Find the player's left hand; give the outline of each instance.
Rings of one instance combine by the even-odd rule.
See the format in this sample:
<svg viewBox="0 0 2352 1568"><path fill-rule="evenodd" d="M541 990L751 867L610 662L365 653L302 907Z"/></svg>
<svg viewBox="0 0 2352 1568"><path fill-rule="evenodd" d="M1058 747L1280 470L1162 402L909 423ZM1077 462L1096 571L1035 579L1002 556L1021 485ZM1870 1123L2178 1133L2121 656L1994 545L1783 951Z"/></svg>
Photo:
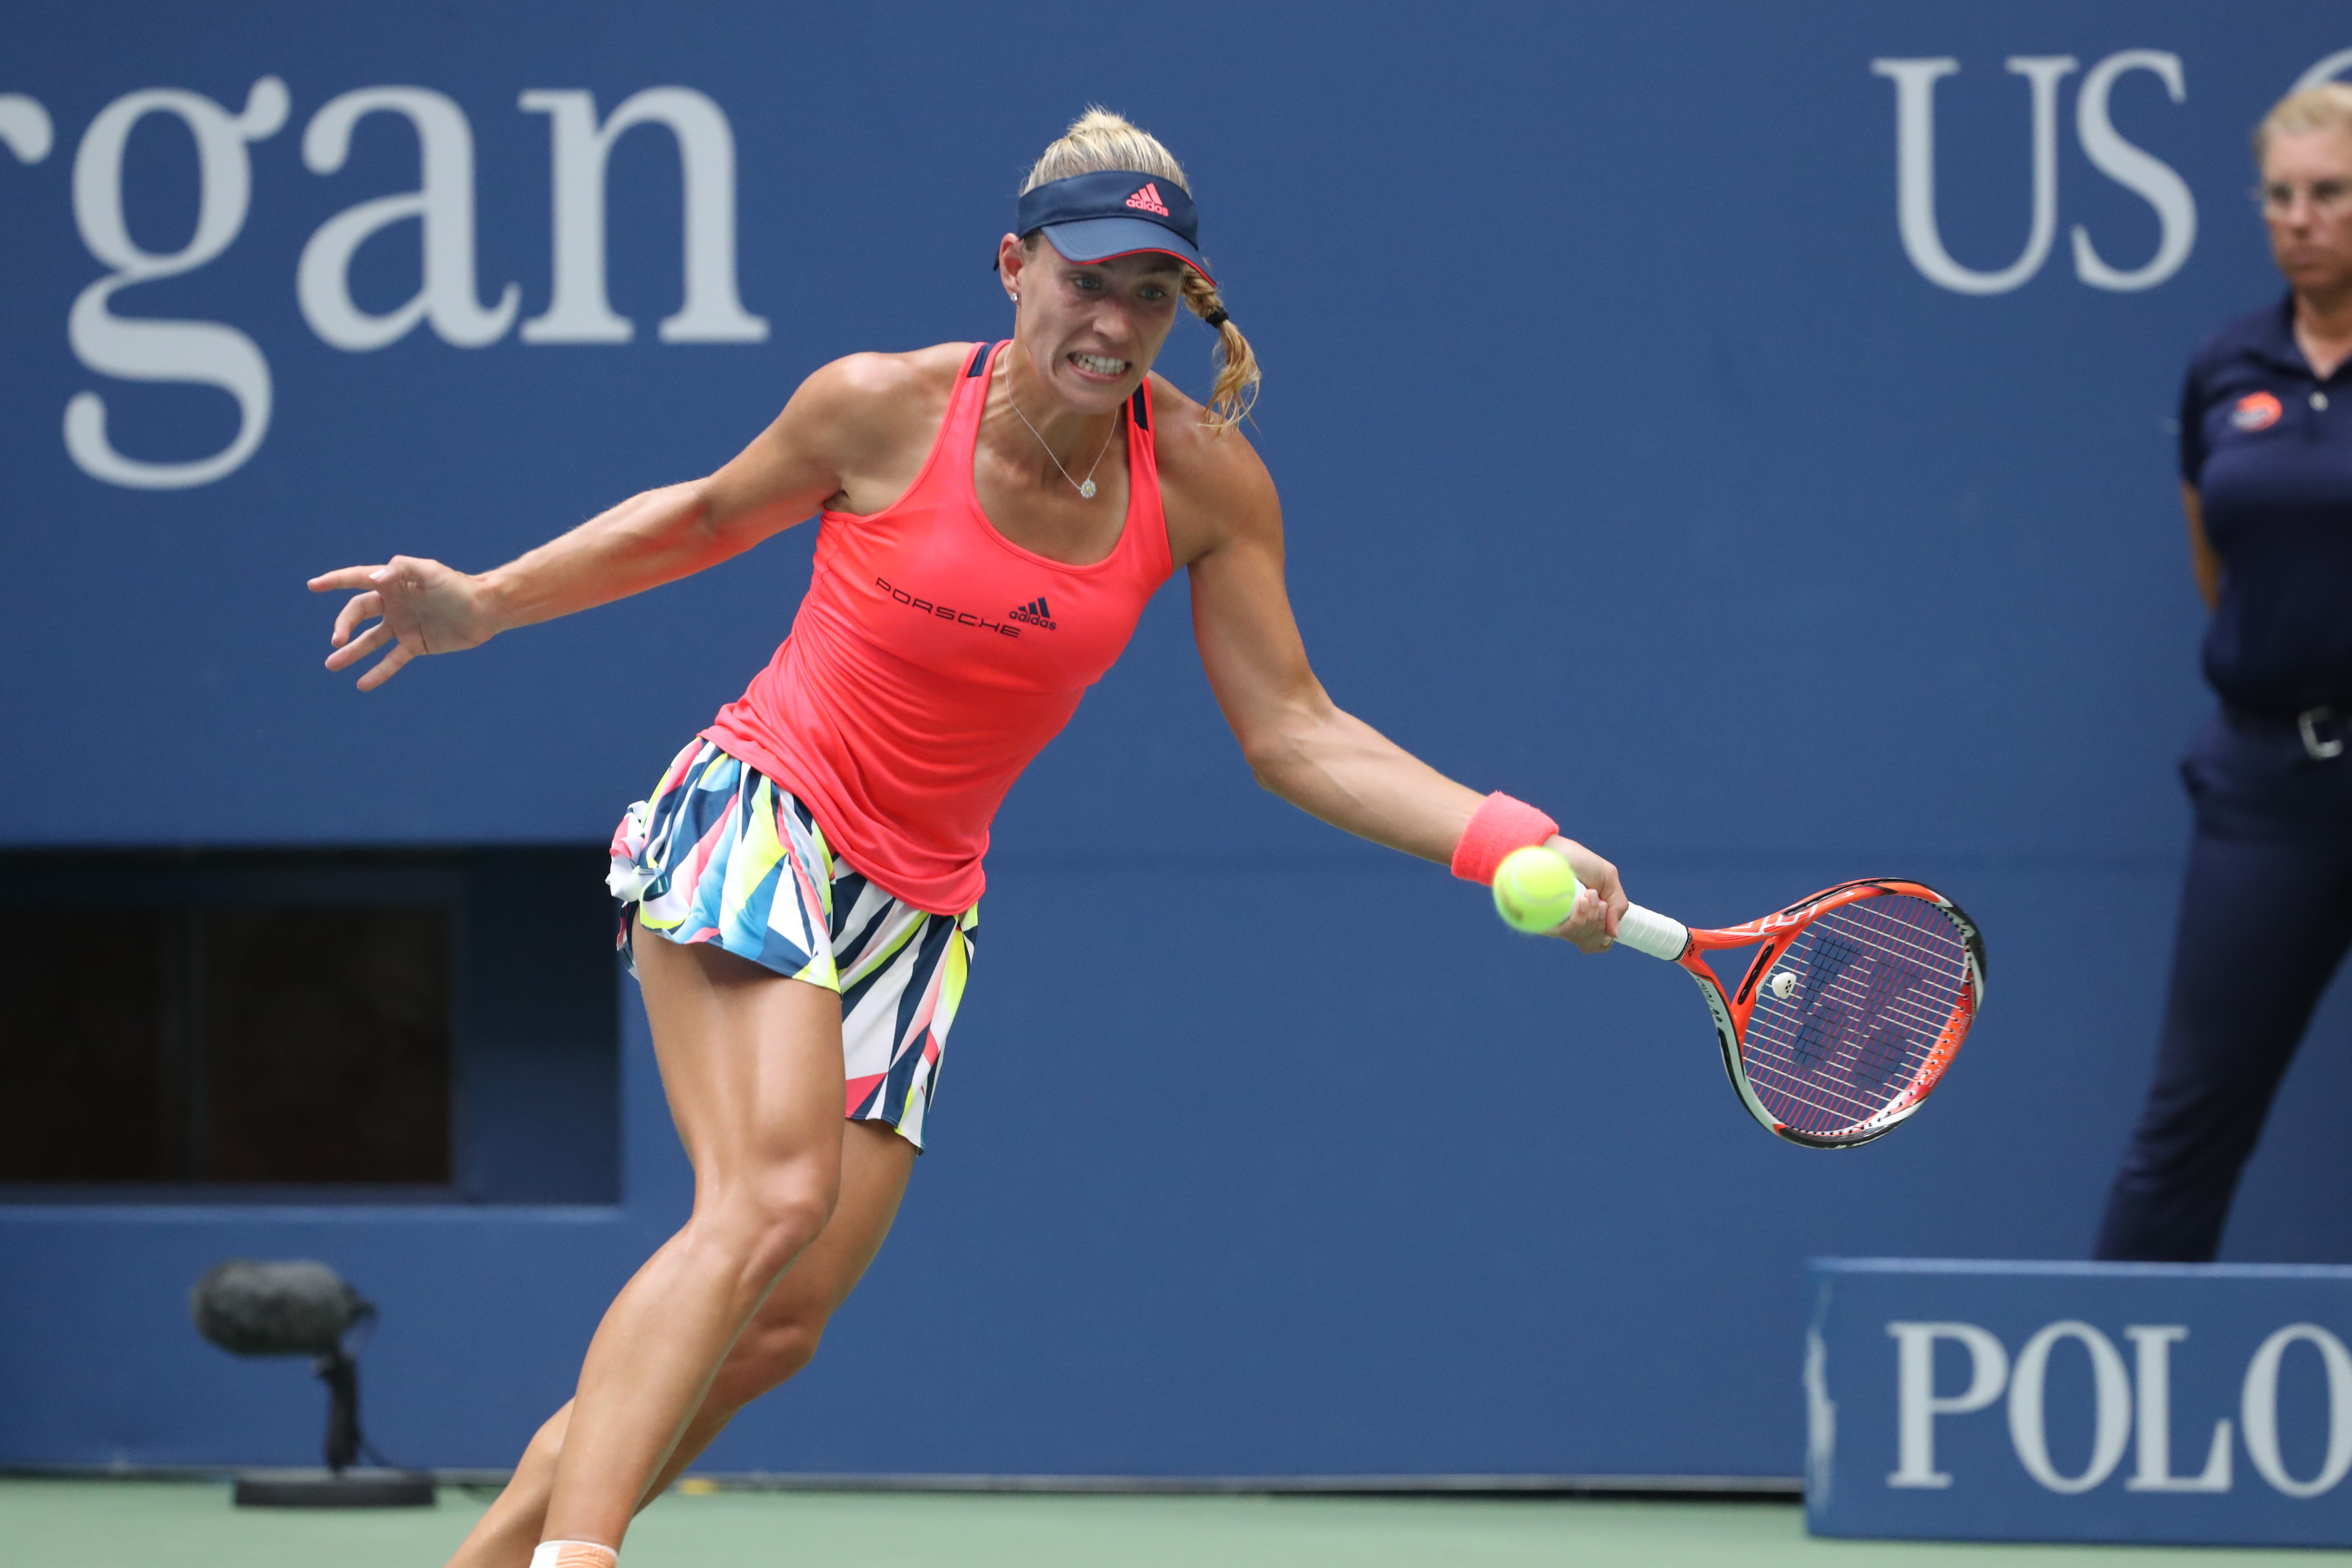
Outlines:
<svg viewBox="0 0 2352 1568"><path fill-rule="evenodd" d="M1555 835L1546 846L1568 859L1574 869L1580 886L1575 908L1570 917L1548 934L1570 942L1586 953L1599 953L1613 945L1619 922L1630 904L1613 864L1576 842Z"/></svg>

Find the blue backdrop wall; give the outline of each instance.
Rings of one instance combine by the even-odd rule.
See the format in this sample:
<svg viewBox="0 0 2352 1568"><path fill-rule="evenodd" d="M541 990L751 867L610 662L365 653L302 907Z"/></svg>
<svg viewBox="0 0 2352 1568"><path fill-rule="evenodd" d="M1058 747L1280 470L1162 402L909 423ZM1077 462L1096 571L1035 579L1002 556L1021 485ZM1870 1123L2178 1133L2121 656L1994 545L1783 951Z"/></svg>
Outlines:
<svg viewBox="0 0 2352 1568"><path fill-rule="evenodd" d="M1230 303L1268 366L1256 440L1284 492L1298 618L1338 700L1463 780L1545 802L1654 906L1719 924L1855 874L1906 873L1945 886L1982 921L1994 959L1984 1021L1930 1110L1897 1138L1835 1158L1776 1144L1737 1110L1686 983L1630 954L1591 961L1502 933L1474 889L1332 833L1253 788L1198 675L1180 581L999 820L981 962L900 1230L813 1371L722 1440L719 1468L1160 1472L1796 1472L1807 1255L2081 1256L2147 1064L2186 818L2171 763L2204 708L2168 424L2183 363L2213 324L2274 297L2243 142L2266 104L2352 40L2337 7L2101 5L1191 5L1177 13L1008 6L247 5L229 14L17 0L0 70L0 780L9 846L602 844L619 810L773 649L806 576L806 531L694 581L415 670L367 698L320 669L331 610L301 580L399 551L484 568L637 489L709 470L756 433L809 368L846 351L982 337L1008 325L986 264L1027 161L1087 100L1119 107L1187 160ZM0 1462L301 1460L317 1396L300 1367L234 1364L186 1328L185 1285L224 1255L324 1257L385 1306L369 1362L377 1440L414 1463L502 1464L563 1394L602 1302L683 1212L688 1186L625 989L623 1199L614 1206L0 1206ZM2234 1258L2347 1257L2341 1001L2292 1078L2228 1241ZM625 103L652 122L612 142L597 232L593 131ZM1183 326L1163 368L1201 389L1208 335ZM1898 109L1913 102L1907 229Z"/></svg>

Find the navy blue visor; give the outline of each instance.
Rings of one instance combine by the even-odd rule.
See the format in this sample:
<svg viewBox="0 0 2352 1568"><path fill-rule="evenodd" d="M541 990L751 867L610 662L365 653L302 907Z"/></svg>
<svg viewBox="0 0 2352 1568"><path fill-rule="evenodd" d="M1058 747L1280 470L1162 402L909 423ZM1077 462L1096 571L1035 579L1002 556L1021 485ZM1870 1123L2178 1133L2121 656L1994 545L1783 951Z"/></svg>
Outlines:
<svg viewBox="0 0 2352 1568"><path fill-rule="evenodd" d="M1112 171L1078 175L1041 184L1019 197L1014 231L1022 237L1043 228L1056 252L1072 262L1089 263L1141 252L1163 253L1185 264L1214 287L1197 246L1197 211L1188 192L1165 178L1138 172Z"/></svg>

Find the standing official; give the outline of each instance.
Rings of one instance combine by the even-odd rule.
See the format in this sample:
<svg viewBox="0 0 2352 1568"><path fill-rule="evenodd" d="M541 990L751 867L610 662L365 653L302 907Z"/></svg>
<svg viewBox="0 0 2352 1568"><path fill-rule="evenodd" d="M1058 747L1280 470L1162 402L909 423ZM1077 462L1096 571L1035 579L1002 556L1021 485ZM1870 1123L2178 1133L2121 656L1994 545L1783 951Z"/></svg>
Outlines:
<svg viewBox="0 0 2352 1568"><path fill-rule="evenodd" d="M2346 754L2352 679L2352 86L2330 83L2286 97L2257 129L2258 198L2288 298L2222 327L2197 353L2188 375L2179 423L2183 490L2194 573L2213 617L2203 647L2204 672L2222 701L2181 766L2196 816L2155 1080L2111 1193L2095 1252L2100 1259L2204 1261L2214 1258L2240 1173L2315 1005L2352 940L2352 757Z"/></svg>

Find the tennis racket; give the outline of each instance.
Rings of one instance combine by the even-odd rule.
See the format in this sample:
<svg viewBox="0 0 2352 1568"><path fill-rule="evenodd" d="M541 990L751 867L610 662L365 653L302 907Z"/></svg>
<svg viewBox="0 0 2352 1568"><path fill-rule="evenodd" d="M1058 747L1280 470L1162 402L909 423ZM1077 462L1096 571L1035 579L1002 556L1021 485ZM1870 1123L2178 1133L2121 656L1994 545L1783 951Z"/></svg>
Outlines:
<svg viewBox="0 0 2352 1568"><path fill-rule="evenodd" d="M1912 1115L1947 1070L1981 1005L1986 963L1981 934L1963 910L1929 887L1902 879L1867 879L1841 884L1765 918L1724 930L1697 930L1639 906L1629 907L1620 922L1618 942L1685 969L1697 984L1712 1013L1726 1071L1750 1115L1779 1137L1812 1148L1847 1148L1878 1138ZM1737 987L1728 993L1703 953L1761 945Z"/></svg>

